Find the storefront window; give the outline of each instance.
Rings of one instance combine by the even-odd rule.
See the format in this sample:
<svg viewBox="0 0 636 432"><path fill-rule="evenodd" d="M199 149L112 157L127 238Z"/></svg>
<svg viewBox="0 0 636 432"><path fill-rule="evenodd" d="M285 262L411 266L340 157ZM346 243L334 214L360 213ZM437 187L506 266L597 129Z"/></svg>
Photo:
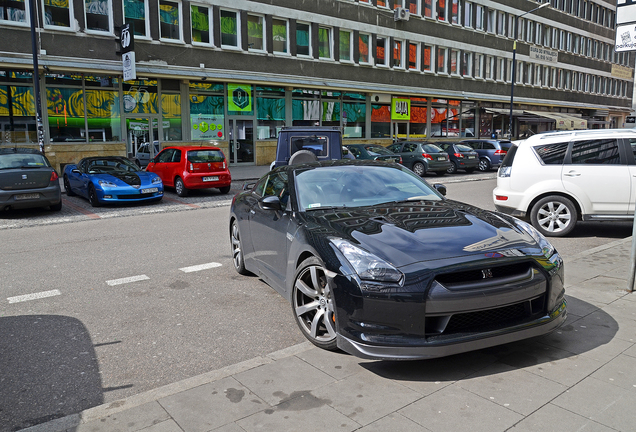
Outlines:
<svg viewBox="0 0 636 432"><path fill-rule="evenodd" d="M128 114L158 114L157 97L157 80L140 80L138 81L127 81L123 83L123 98L124 112Z"/></svg>
<svg viewBox="0 0 636 432"><path fill-rule="evenodd" d="M316 90L306 89L294 89L292 93L292 114L293 126L319 126L321 117L320 92Z"/></svg>
<svg viewBox="0 0 636 432"><path fill-rule="evenodd" d="M161 138L162 141L178 141L182 140L181 104L181 97L179 93L163 92L162 90L161 108L162 106L162 128L163 134Z"/></svg>
<svg viewBox="0 0 636 432"><path fill-rule="evenodd" d="M191 140L223 140L225 137L225 129L224 116L225 108L224 85L212 83L190 83L190 106Z"/></svg>
<svg viewBox="0 0 636 432"><path fill-rule="evenodd" d="M459 111L460 101L438 99L434 99L432 104L431 121L431 136L436 137L455 137L459 136Z"/></svg>
<svg viewBox="0 0 636 432"><path fill-rule="evenodd" d="M423 139L427 137L427 132L426 128L427 122L427 98L415 98L411 98L411 110L409 130L409 137L412 139Z"/></svg>
<svg viewBox="0 0 636 432"><path fill-rule="evenodd" d="M26 23L26 4L25 0L15 0L11 1L7 0L0 1L0 23L4 23L8 22L13 23Z"/></svg>
<svg viewBox="0 0 636 432"><path fill-rule="evenodd" d="M70 4L70 0L43 0L44 10L43 14L45 26L50 26L67 28L71 28L71 23L73 19L72 9Z"/></svg>
<svg viewBox="0 0 636 432"><path fill-rule="evenodd" d="M15 81L16 73L10 72L0 71L0 143L4 144L21 143L32 143L37 142L37 130L35 122L35 106L33 88L29 86L24 86L10 85L8 81Z"/></svg>
<svg viewBox="0 0 636 432"><path fill-rule="evenodd" d="M148 37L148 29L147 25L148 21L148 17L147 13L148 9L146 5L146 0L124 0L123 5L124 9L125 23L130 24L135 36Z"/></svg>
<svg viewBox="0 0 636 432"><path fill-rule="evenodd" d="M85 108L83 86L83 77L80 75L71 75L58 74L46 76L46 82L47 108L48 112L49 134L51 142L87 142L85 131Z"/></svg>
<svg viewBox="0 0 636 432"><path fill-rule="evenodd" d="M103 32L111 32L111 19L110 12L112 8L110 0L85 0L85 7L86 29L89 30Z"/></svg>
<svg viewBox="0 0 636 432"><path fill-rule="evenodd" d="M88 129L87 134L89 142L110 141L120 141L125 140L121 131L121 124L120 103L118 87L119 83L117 78L86 76L85 80L86 112Z"/></svg>
<svg viewBox="0 0 636 432"><path fill-rule="evenodd" d="M265 139L276 138L280 129L285 125L285 92L284 88L274 87L256 87L257 97L256 96L257 113L257 139L261 140Z"/></svg>
<svg viewBox="0 0 636 432"><path fill-rule="evenodd" d="M342 121L345 138L351 138L355 137L362 138L366 137L366 97L364 94L352 93L347 93L343 95L343 104Z"/></svg>
<svg viewBox="0 0 636 432"><path fill-rule="evenodd" d="M373 104L372 107L371 130L371 138L391 138L391 109L390 105L377 105Z"/></svg>
<svg viewBox="0 0 636 432"><path fill-rule="evenodd" d="M460 137L475 137L475 113L476 111L474 102L463 102L461 108L460 133Z"/></svg>

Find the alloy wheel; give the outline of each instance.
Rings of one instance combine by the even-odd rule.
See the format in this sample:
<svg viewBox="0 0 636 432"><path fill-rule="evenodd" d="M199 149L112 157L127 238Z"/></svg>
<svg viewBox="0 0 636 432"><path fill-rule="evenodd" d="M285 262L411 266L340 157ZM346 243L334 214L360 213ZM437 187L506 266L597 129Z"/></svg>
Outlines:
<svg viewBox="0 0 636 432"><path fill-rule="evenodd" d="M307 338L313 343L321 348L330 349L336 349L335 311L334 302L331 291L324 268L318 264L316 259L309 259L312 261L306 265L302 266L295 280L293 293L292 306L299 326Z"/></svg>

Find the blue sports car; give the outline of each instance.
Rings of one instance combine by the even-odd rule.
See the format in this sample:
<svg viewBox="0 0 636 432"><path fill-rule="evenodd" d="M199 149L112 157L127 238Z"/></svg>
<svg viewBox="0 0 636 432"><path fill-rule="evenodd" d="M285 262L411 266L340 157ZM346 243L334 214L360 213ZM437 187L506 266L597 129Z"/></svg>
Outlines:
<svg viewBox="0 0 636 432"><path fill-rule="evenodd" d="M162 199L164 190L161 178L155 173L142 171L136 164L123 157L111 156L107 157L90 157L80 160L78 164L69 164L64 167L63 179L66 192L68 196L79 195L88 199L93 207L107 203L116 202L131 202L158 201Z"/></svg>

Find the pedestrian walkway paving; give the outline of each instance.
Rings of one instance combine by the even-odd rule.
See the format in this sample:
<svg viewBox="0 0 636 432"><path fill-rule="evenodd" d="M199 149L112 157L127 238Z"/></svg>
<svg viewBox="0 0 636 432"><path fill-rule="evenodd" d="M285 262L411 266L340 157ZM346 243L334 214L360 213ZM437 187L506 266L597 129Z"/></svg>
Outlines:
<svg viewBox="0 0 636 432"><path fill-rule="evenodd" d="M423 361L395 362L362 360L342 353L325 352L306 343L81 412L23 430L29 432L136 432L229 432L325 430L374 432L449 431L493 432L558 431L636 431L636 294L628 292L631 242L628 238L566 258L566 282L569 314L566 324L551 335L450 357Z"/></svg>

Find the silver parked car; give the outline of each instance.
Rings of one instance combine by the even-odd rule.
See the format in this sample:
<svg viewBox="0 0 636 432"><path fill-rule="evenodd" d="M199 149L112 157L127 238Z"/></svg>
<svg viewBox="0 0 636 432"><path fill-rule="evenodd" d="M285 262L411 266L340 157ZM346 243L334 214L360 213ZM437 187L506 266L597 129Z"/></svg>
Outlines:
<svg viewBox="0 0 636 432"><path fill-rule="evenodd" d="M37 150L21 148L1 148L0 153L0 209L3 210L48 207L54 211L60 211L62 207L61 191L58 174L44 155Z"/></svg>

